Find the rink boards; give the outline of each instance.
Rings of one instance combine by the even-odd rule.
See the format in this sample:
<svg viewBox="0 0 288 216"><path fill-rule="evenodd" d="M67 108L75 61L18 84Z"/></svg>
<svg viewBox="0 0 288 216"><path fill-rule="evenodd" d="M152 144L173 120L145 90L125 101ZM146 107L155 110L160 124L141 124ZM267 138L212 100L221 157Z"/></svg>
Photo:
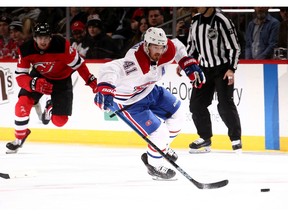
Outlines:
<svg viewBox="0 0 288 216"><path fill-rule="evenodd" d="M234 101L239 112L242 126L243 150L275 150L288 151L288 117L287 113L288 105L288 98L287 94L288 90L288 68L286 63L282 61L257 62L241 61L235 75ZM35 111L32 110L29 125L32 132L27 141L44 142L83 143L88 144L101 144L114 146L141 147L146 146L145 142L124 123L116 117L110 118L108 113L101 112L94 104L94 96L90 88L85 85L83 80L76 75L72 78L75 84L74 89L73 114L66 125L62 128L57 128L50 123L49 125L42 125L37 116ZM183 123L182 133L175 140L172 145L176 148L188 148L188 144L198 137L189 112L189 101L192 89L189 81L186 76L178 77L175 72L177 64L173 64L166 69L166 76L158 84L163 86L181 100L185 119ZM1 115L0 124L0 140L10 140L14 139L14 106L17 100L17 96L19 89L14 77L16 62L0 62L1 93L0 102L0 111ZM217 110L217 95L215 94L211 106L209 107L213 129L212 148L219 149L231 149L231 145L227 135L227 129L220 117ZM91 72L97 76L98 67L102 64L98 62L89 62L88 66ZM46 96L41 99L42 109L45 106Z"/></svg>

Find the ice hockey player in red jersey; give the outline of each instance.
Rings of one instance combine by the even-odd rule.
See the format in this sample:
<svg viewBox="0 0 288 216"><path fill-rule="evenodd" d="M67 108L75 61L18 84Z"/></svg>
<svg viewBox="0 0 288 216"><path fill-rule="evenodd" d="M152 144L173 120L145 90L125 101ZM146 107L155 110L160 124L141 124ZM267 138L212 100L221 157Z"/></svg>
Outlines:
<svg viewBox="0 0 288 216"><path fill-rule="evenodd" d="M18 95L18 100L15 106L15 140L6 144L8 149L6 153L17 153L18 149L22 146L31 131L28 128L29 119L31 108L36 104L43 95L50 95L51 100L47 101L46 107L41 120L46 123L50 121L56 126L61 127L67 123L68 117L72 115L72 109L73 93L71 76L76 70L88 86L92 88L93 93L96 93L97 85L97 80L94 75L90 73L83 58L78 53L75 49L71 47L69 41L59 35L52 35L48 23L37 23L34 28L33 39L26 42L19 48L19 58L15 73L16 81L21 89Z"/></svg>

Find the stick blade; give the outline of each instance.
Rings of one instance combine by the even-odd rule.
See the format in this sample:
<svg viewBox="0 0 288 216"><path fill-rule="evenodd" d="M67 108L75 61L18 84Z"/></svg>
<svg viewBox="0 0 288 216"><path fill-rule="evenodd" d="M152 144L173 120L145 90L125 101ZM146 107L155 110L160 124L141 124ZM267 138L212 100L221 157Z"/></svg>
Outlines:
<svg viewBox="0 0 288 216"><path fill-rule="evenodd" d="M192 183L199 189L215 189L220 188L225 186L230 182L227 180L223 180L218 182L210 183L201 183L194 180Z"/></svg>
<svg viewBox="0 0 288 216"><path fill-rule="evenodd" d="M0 173L0 177L4 178L5 179L10 179L10 178L9 174L4 173Z"/></svg>
<svg viewBox="0 0 288 216"><path fill-rule="evenodd" d="M0 177L6 179L24 178L30 177L34 177L36 176L36 172L34 171L13 171L11 172L8 173L10 174L6 173L0 173Z"/></svg>

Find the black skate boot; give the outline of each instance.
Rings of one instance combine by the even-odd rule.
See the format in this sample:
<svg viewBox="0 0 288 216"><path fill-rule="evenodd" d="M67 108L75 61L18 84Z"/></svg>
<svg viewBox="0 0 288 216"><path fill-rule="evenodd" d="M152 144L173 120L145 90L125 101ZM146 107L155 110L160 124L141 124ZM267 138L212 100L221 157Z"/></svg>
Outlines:
<svg viewBox="0 0 288 216"><path fill-rule="evenodd" d="M232 147L233 151L237 154L241 154L242 152L242 144L241 140L235 140L233 141L232 142Z"/></svg>
<svg viewBox="0 0 288 216"><path fill-rule="evenodd" d="M190 150L189 153L207 153L211 151L210 146L211 148L211 139L207 139L205 140L201 138L200 138L196 140L190 144L189 145Z"/></svg>
<svg viewBox="0 0 288 216"><path fill-rule="evenodd" d="M178 158L178 156L174 150L170 148L168 148L166 155L168 158L174 162L176 162L176 161Z"/></svg>
<svg viewBox="0 0 288 216"><path fill-rule="evenodd" d="M148 174L152 176L154 180L171 180L176 174L176 172L174 170L167 168L163 166L155 167L149 164L148 162L147 153L143 153L141 157L141 158L143 162L147 168L148 170Z"/></svg>
<svg viewBox="0 0 288 216"><path fill-rule="evenodd" d="M8 142L6 145L6 146L8 149L6 152L6 154L10 154L17 153L19 148L23 148L22 147L26 139L29 135L32 132L28 129L27 128L26 135L22 140L17 139L11 142Z"/></svg>
<svg viewBox="0 0 288 216"><path fill-rule="evenodd" d="M46 125L50 122L51 116L52 107L52 103L51 99L50 99L46 101L46 105L44 110L42 114L42 122L45 126Z"/></svg>

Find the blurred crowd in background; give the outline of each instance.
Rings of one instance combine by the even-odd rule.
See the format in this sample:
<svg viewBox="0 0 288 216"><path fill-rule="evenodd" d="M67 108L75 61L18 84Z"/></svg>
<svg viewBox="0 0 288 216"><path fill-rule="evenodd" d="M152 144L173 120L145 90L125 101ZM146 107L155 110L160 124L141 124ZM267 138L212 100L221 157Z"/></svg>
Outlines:
<svg viewBox="0 0 288 216"><path fill-rule="evenodd" d="M141 41L143 38L143 33L150 27L160 27L164 29L168 37L172 38L176 37L186 45L191 19L197 12L197 8L193 7L180 7L175 8L167 7L133 7L129 8L123 7L16 7L2 7L0 10L0 59L13 59L18 58L17 54L17 50L20 45L33 37L33 28L36 22L47 22L50 26L53 34L60 34L67 38L71 43L85 59L115 59L123 57L129 48ZM288 8L280 7L276 8L258 7L236 12L227 8L220 8L233 22L237 31L241 52L240 59L287 59L288 23ZM256 56L251 54L251 50L255 49L259 46L263 51Z"/></svg>

